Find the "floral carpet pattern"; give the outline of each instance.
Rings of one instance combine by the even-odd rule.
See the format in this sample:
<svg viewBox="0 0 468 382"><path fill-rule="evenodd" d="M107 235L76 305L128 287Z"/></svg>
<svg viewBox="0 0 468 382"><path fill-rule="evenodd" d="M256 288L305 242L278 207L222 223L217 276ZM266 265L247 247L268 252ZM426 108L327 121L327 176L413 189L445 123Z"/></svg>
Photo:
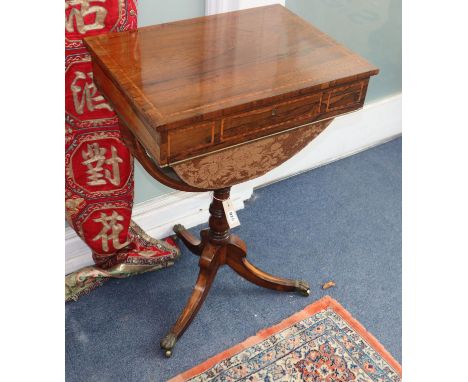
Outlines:
<svg viewBox="0 0 468 382"><path fill-rule="evenodd" d="M215 381L247 381L251 382L262 381L268 382L279 381L340 382L356 381L361 382L401 382L401 367L375 338L338 303L330 297L326 296L275 326L264 330L240 344L173 378L171 382L184 381L196 382Z"/></svg>

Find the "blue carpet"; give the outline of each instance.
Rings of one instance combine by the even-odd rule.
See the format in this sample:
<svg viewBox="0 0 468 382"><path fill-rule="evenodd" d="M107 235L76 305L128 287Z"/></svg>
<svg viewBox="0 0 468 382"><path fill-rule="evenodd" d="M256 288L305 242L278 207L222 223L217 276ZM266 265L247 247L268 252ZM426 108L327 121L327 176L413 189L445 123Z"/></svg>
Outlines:
<svg viewBox="0 0 468 382"><path fill-rule="evenodd" d="M296 294L273 292L246 282L228 268L221 269L204 305L188 330L177 344L172 358L166 359L159 347L159 341L173 324L188 298L197 275L197 258L183 248L181 259L172 268L122 280L111 280L77 302L66 304L66 381L164 381L255 334L261 329L277 323L328 293L336 299L379 340L394 357L401 362L401 138L361 153L255 191L254 196L239 214L242 225L234 230L248 245L250 261L265 271L285 277L305 279L311 283L311 296L306 298ZM329 280L336 281L336 287L325 291L320 289L321 283Z"/></svg>

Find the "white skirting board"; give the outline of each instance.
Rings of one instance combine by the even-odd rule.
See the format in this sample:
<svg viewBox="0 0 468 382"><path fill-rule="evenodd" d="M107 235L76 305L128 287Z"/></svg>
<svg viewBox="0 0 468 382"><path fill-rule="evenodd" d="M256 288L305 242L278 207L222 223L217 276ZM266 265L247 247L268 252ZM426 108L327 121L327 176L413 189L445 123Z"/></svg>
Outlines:
<svg viewBox="0 0 468 382"><path fill-rule="evenodd" d="M385 142L401 134L401 118L402 100L400 94L365 106L363 110L336 118L334 122L301 152L280 166L263 176L233 187L231 195L237 210L244 208L244 201L251 197L254 189L271 183L332 162ZM172 235L172 228L177 222L190 228L207 222L210 199L209 193L190 193L175 191L135 205L133 211L133 218L151 237L160 238ZM65 235L65 275L93 263L90 250L71 228L67 227Z"/></svg>

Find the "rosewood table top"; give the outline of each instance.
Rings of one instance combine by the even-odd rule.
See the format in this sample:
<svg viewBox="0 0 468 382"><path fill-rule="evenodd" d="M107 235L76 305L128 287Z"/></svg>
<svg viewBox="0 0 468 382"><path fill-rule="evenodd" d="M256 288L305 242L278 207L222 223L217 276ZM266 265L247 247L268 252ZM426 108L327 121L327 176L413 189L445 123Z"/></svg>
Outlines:
<svg viewBox="0 0 468 382"><path fill-rule="evenodd" d="M85 42L93 58L95 80L122 119L137 137L159 166L165 166L286 130L299 125L329 118L362 107L369 77L378 73L377 68L282 6L276 5L145 27L133 31L105 34L86 38Z"/></svg>

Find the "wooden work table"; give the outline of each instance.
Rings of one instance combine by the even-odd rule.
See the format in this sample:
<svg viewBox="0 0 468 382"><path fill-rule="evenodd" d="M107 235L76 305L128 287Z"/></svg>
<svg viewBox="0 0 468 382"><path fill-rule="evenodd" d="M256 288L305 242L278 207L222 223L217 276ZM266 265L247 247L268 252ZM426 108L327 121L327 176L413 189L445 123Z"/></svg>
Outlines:
<svg viewBox="0 0 468 382"><path fill-rule="evenodd" d="M167 186L185 191L215 191L210 210L210 228L201 232L201 240L194 237L180 225L174 227L176 234L192 252L200 256L200 271L197 283L186 307L169 333L160 343L168 356L204 301L219 266L227 264L246 279L261 286L281 291L298 291L308 296L309 288L306 282L284 279L269 275L254 267L246 258L247 251L245 243L230 232L221 201L229 199L230 186L262 175L290 158L307 145L339 115L358 110L363 106L370 77L378 73L378 69L282 6L276 5L140 28L134 31L107 34L85 38L85 43L92 55L94 79L98 87L112 105L121 120L123 138L134 155L153 177Z"/></svg>

